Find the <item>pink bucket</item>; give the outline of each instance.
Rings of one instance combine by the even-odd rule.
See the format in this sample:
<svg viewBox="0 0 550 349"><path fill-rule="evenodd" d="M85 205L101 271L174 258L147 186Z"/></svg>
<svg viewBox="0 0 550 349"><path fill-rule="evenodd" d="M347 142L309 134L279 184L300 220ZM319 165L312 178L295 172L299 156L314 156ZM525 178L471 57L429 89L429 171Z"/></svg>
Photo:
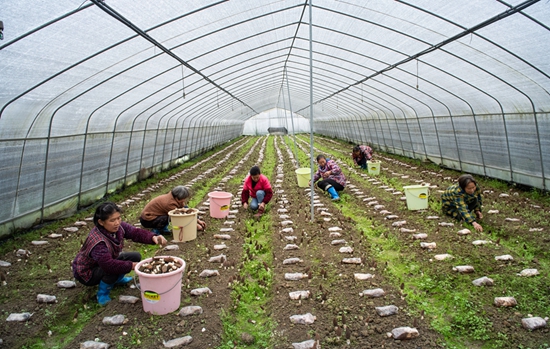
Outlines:
<svg viewBox="0 0 550 349"><path fill-rule="evenodd" d="M210 204L210 216L213 218L225 218L229 214L230 206L230 202L233 195L231 193L225 192L216 191L214 192L208 193Z"/></svg>
<svg viewBox="0 0 550 349"><path fill-rule="evenodd" d="M139 279L139 285L144 311L156 315L163 315L174 311L179 308L181 301L181 286L186 264L184 260L180 258L171 256L160 256L154 258L171 258L179 262L182 266L176 270L168 273L160 274L149 274L138 271L143 264L153 261L153 258L148 258L138 263L135 268L135 272Z"/></svg>

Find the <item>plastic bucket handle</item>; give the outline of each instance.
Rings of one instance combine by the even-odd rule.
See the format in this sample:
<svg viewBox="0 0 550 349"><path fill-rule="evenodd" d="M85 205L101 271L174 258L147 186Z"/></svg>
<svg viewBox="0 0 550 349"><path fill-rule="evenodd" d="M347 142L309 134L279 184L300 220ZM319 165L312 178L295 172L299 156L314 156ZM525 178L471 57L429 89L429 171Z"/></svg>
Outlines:
<svg viewBox="0 0 550 349"><path fill-rule="evenodd" d="M172 226L173 229L179 229L179 233L178 238L179 236L179 241L182 241L184 237L183 234L184 229L188 227L191 223L195 223L194 220L192 220L184 226Z"/></svg>
<svg viewBox="0 0 550 349"><path fill-rule="evenodd" d="M161 293L157 292L160 296L161 295L165 294L169 292L176 287L176 286L183 278L183 270L180 277L173 286L169 289ZM136 277L137 279L138 275L135 275L133 279L135 285L137 289L141 292L142 292L141 287L140 289L140 284L136 282Z"/></svg>

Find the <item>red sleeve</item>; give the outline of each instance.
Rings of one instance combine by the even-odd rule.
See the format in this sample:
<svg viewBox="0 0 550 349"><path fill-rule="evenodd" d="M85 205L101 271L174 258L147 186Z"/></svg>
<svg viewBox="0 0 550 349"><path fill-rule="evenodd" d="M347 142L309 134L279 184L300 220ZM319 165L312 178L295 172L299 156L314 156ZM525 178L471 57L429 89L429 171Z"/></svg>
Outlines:
<svg viewBox="0 0 550 349"><path fill-rule="evenodd" d="M250 176L247 176L245 179L241 195L241 203L243 204L248 202L250 194L249 195L250 186L249 182L250 180Z"/></svg>
<svg viewBox="0 0 550 349"><path fill-rule="evenodd" d="M265 194L263 201L267 205L272 198L273 196L273 191L271 187L268 188L264 190Z"/></svg>
<svg viewBox="0 0 550 349"><path fill-rule="evenodd" d="M241 203L243 204L248 202L249 198L249 191L247 188L245 191L244 187L241 194Z"/></svg>

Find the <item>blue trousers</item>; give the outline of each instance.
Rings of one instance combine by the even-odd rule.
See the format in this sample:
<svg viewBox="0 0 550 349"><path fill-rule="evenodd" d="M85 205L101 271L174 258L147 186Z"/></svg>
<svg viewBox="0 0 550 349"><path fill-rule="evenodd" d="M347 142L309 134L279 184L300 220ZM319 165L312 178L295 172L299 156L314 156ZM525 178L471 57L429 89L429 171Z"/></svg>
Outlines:
<svg viewBox="0 0 550 349"><path fill-rule="evenodd" d="M264 201L263 200L265 196L265 192L262 190L258 190L256 193L256 198L252 198L250 205L250 208L253 210L257 210L259 206L260 203Z"/></svg>

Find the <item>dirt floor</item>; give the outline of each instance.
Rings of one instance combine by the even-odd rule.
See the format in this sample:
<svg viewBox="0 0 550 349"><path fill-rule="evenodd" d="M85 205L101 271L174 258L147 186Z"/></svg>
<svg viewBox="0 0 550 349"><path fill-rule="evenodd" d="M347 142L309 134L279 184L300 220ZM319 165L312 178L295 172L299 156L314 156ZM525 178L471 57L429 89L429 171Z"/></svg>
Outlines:
<svg viewBox="0 0 550 349"><path fill-rule="evenodd" d="M61 289L55 285L59 280L73 280L69 264L94 223L89 220L73 234L61 228L47 233L63 234L62 238L41 237L49 244L36 246L27 243L18 247L30 251L30 256L16 256L16 250L0 257L12 266L0 268L4 285L0 287L1 314L6 318L12 313L33 313L27 322L1 322L0 337L5 348L79 348L82 342L93 340L111 344L111 348L164 348L163 341L191 335L193 341L185 348L261 348L256 344L245 345L244 340L227 343L223 342L224 326L221 319L228 318L241 300L232 298L232 288L251 282L260 282L240 273L242 263L255 258L254 253L242 249L246 241L265 224L268 232L258 249L270 248L271 257L267 268L273 277L267 305L257 309L260 317L273 319L274 327L270 348L292 348L292 343L315 339L325 348L449 348L443 336L434 330L431 321L446 314L423 314L407 302L410 289L386 272L387 265L373 256L375 242L368 239L361 222L365 219L372 220L372 229L383 232L380 238L394 239L402 246L401 255L424 265L427 272L449 274L456 262L432 262L435 253L452 253L461 262L484 260L485 270L476 270L476 276L491 275L512 276L523 268L536 267L537 255L527 265L519 258L509 263L496 263L493 255L508 253L499 241L512 239L532 228L544 227L543 231L530 231L528 236L540 247L533 253L544 253L550 246L547 231L549 207L533 203L521 195L513 196L516 189L507 191L508 197L500 197L500 191L484 193L485 207L499 206L501 212L484 218L485 232L463 237L455 233L463 226L443 227L438 223L453 221L432 210L409 211L397 191L386 190L376 177L342 166L349 181L341 202L332 202L329 196L316 190L315 219L310 221L310 196L307 189L296 186L295 166L289 159L289 149L282 138L243 138L198 164L163 182L119 203L125 207L124 220L137 224L141 207L152 197L168 191L175 185L192 185L193 191L222 189L235 195L231 210L233 219L214 219L209 216L206 195L197 206L207 225L207 232L199 232L195 240L178 244L179 251L167 251L151 246L147 252L157 255L177 256L187 261L180 306L197 305L203 308L203 314L183 317L176 312L156 317L144 312L141 300L134 304L122 304L116 300L121 295L140 297L140 290L129 286L116 287L111 294L112 301L105 307L99 307L95 299L96 287L86 287L78 283L75 288ZM270 176L275 194L267 212L258 223L250 212L238 207L240 181L227 178L244 178L251 166L264 164L265 146L280 149ZM504 309L487 304L486 315L491 321L490 333L503 333L507 344L503 348L541 348L550 341L549 328L529 332L521 327L521 319L527 315L526 308ZM426 182L433 186L430 200L437 200L438 190L446 188L457 176L456 172L444 170L437 171L380 154L386 176L408 185ZM406 219L406 228L429 234L428 241L437 243L437 252L421 248L419 242L392 224ZM332 158L343 159L349 157L349 144L318 138L318 150L331 149ZM388 335L393 329L404 326L416 328L420 336L410 340L395 340ZM290 323L291 316L308 313L316 316L315 323L308 325ZM521 222L507 222L503 218L516 216L523 205L538 213L522 217ZM104 316L125 315L126 323L119 326L103 325ZM396 315L380 317L374 308L394 304L399 310ZM36 302L37 294L57 295L57 304L40 304ZM360 295L364 290L382 288L386 295L378 299ZM289 291L310 290L308 299L290 300ZM473 247L471 241L478 239L494 240L488 249ZM190 290L207 286L212 294L191 297ZM215 239L213 234L226 234L219 229L233 227L230 240ZM221 275L207 278L198 277L204 269L217 269ZM550 296L549 270L541 270L547 286L540 294ZM365 198L374 198L390 213L382 214ZM463 346L472 348L491 347L487 341L474 341ZM223 263L209 263L209 258L224 253L228 259ZM304 273L304 278L297 281L286 280L286 273ZM374 275L371 279L358 281L353 276L357 273ZM140 247L129 240L124 249L132 252ZM76 324L78 333L68 332L64 323ZM343 259L361 258L360 264L345 264ZM329 236L333 227L340 227L340 237ZM214 250L214 245L224 243L229 247L221 251ZM353 247L353 253L340 253L340 247ZM288 258L298 258L300 263L282 264ZM456 282L469 281L473 277L459 275ZM44 346L30 346L42 337ZM298 249L284 250L290 244L298 245ZM507 292L495 286L495 295ZM427 302L438 295L425 294ZM290 227L294 232L284 233L282 229ZM398 219L386 219L391 214L397 215ZM283 227L282 222L289 220L293 223ZM333 240L346 240L336 245Z"/></svg>

